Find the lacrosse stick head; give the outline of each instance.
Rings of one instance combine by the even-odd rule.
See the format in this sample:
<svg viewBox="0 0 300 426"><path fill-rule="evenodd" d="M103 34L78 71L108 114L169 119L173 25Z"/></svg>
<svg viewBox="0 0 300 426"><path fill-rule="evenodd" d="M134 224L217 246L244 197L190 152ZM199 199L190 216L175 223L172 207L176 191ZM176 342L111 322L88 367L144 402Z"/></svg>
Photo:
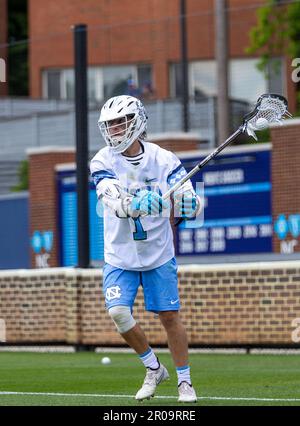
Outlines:
<svg viewBox="0 0 300 426"><path fill-rule="evenodd" d="M286 98L280 95L276 94L263 94L258 99L254 109L244 117L243 124L243 131L249 133L247 134L257 140L257 135L256 137L255 131L261 130L269 127L273 123L277 123L282 124L283 118L290 118L293 116L287 111L288 105Z"/></svg>

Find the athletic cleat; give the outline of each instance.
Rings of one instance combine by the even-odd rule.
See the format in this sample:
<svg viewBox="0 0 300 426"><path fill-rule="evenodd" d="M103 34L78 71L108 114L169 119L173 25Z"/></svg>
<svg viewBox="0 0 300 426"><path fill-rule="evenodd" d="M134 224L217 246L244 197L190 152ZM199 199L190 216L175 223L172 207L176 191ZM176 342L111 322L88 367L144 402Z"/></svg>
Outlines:
<svg viewBox="0 0 300 426"><path fill-rule="evenodd" d="M155 370L148 368L147 369L146 378L145 376L144 382L141 388L137 393L135 397L135 399L141 401L145 399L149 399L154 396L157 385L170 378L167 370L161 363L159 367L159 369Z"/></svg>
<svg viewBox="0 0 300 426"><path fill-rule="evenodd" d="M191 385L185 381L183 381L178 387L179 396L178 401L179 402L197 402L197 397L194 389L192 385Z"/></svg>

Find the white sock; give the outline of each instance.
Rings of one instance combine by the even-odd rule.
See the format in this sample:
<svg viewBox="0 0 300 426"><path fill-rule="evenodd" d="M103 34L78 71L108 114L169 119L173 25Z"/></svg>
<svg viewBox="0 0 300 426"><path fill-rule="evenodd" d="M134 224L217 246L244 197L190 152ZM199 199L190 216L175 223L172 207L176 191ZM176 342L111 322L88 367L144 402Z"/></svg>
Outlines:
<svg viewBox="0 0 300 426"><path fill-rule="evenodd" d="M190 367L187 365L188 366L178 367L176 368L178 380L178 386L184 381L191 385L190 371Z"/></svg>
<svg viewBox="0 0 300 426"><path fill-rule="evenodd" d="M146 368L156 369L159 368L159 363L157 358L152 349L149 346L149 349L145 352L144 353L139 355L139 357L143 363Z"/></svg>

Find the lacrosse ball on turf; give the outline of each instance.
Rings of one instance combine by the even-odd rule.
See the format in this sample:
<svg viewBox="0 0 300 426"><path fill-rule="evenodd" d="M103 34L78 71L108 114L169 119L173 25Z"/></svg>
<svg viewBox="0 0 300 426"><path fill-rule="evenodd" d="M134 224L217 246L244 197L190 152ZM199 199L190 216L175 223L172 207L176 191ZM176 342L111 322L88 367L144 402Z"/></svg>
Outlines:
<svg viewBox="0 0 300 426"><path fill-rule="evenodd" d="M259 129L263 129L267 127L268 127L268 120L264 118L261 117L260 119L259 117L255 124L256 128Z"/></svg>
<svg viewBox="0 0 300 426"><path fill-rule="evenodd" d="M104 357L101 359L101 363L104 365L107 365L111 363L111 361L109 357Z"/></svg>

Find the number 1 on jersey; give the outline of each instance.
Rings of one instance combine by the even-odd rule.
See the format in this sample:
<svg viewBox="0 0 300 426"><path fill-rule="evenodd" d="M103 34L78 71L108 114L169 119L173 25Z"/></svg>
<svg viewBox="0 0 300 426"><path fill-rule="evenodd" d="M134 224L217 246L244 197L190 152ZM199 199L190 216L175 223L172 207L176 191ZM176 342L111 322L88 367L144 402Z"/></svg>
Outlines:
<svg viewBox="0 0 300 426"><path fill-rule="evenodd" d="M133 232L133 237L135 241L147 240L147 232L143 229L142 224L139 217L137 218L132 218L134 222L135 226L135 232Z"/></svg>

